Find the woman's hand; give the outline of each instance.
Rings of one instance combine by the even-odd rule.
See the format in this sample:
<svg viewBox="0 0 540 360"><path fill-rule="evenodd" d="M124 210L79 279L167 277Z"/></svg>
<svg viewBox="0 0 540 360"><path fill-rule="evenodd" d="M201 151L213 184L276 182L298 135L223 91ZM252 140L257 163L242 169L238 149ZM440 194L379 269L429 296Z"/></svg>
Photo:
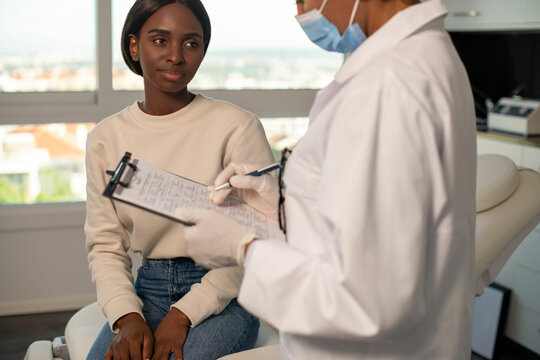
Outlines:
<svg viewBox="0 0 540 360"><path fill-rule="evenodd" d="M154 344L154 355L152 356L152 360L168 360L171 353L174 353L176 360L180 360L183 359L182 350L191 322L185 314L179 310L173 307L159 325L154 334L155 341Z"/></svg>
<svg viewBox="0 0 540 360"><path fill-rule="evenodd" d="M154 338L150 329L140 315L136 313L129 313L118 320L116 323L119 329L118 333L111 344L104 360L130 360L143 360L150 359L152 355Z"/></svg>

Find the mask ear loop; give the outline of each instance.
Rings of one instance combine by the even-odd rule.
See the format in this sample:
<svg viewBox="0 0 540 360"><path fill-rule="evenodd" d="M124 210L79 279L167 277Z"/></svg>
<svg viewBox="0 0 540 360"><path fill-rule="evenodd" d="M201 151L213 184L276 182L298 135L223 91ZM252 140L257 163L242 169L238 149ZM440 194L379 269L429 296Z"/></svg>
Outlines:
<svg viewBox="0 0 540 360"><path fill-rule="evenodd" d="M324 0L319 10L319 11L321 14L328 0Z"/></svg>
<svg viewBox="0 0 540 360"><path fill-rule="evenodd" d="M350 19L349 24L349 28L353 23L353 21L357 11L359 4L360 0L356 0ZM325 4L327 0L325 0L324 4L323 5Z"/></svg>

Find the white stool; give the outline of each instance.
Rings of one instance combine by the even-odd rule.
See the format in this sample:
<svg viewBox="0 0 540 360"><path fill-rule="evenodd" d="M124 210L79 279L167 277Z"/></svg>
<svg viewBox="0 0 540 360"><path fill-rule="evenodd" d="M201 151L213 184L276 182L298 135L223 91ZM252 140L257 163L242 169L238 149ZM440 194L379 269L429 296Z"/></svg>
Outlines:
<svg viewBox="0 0 540 360"><path fill-rule="evenodd" d="M71 360L81 360L85 359L93 343L106 321L106 319L101 310L97 302L95 302L84 307L71 317L66 327L65 332L66 342L68 347ZM279 340L278 332L263 321L261 321L258 338L254 348L277 344ZM227 357L222 359L229 359Z"/></svg>

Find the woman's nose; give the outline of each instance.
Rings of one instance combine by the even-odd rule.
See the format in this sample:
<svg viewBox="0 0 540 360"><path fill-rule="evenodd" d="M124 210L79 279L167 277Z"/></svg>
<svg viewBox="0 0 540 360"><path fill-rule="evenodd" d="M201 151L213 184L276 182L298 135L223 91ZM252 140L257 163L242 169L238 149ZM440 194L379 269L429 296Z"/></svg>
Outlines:
<svg viewBox="0 0 540 360"><path fill-rule="evenodd" d="M184 62L182 47L181 45L172 45L174 46L170 46L168 54L168 61L174 64L179 64Z"/></svg>

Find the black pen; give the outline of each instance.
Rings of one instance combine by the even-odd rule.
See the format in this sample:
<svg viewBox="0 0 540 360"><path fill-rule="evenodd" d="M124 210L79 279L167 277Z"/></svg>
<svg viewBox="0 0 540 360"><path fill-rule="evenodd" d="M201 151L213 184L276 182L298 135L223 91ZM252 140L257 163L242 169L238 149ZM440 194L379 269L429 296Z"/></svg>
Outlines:
<svg viewBox="0 0 540 360"><path fill-rule="evenodd" d="M246 174L244 175L253 176L260 176L269 172L275 170L279 168L280 164L276 162L259 169ZM232 187L232 186L228 180L227 182L221 185L217 186L214 190L219 190L228 188Z"/></svg>

